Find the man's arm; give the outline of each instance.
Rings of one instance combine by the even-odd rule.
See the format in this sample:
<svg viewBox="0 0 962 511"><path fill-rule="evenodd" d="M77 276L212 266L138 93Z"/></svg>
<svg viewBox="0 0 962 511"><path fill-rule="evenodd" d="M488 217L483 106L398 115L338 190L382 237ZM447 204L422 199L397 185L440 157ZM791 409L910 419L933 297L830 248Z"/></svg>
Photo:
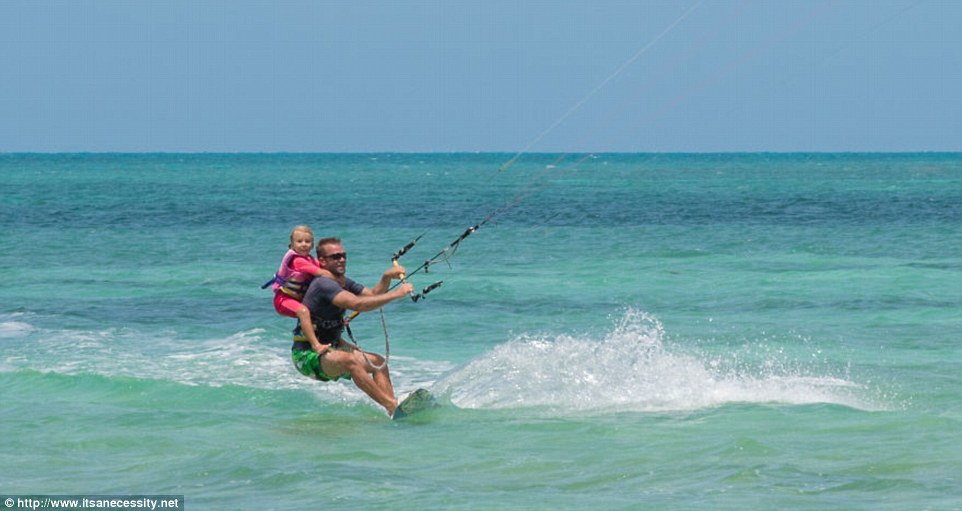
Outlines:
<svg viewBox="0 0 962 511"><path fill-rule="evenodd" d="M385 271L377 285L370 289L366 288L362 294L363 296L381 295L389 290L392 280L402 278L400 277L406 273L405 267L397 265Z"/></svg>
<svg viewBox="0 0 962 511"><path fill-rule="evenodd" d="M360 295L356 295L348 291L344 290L340 292L332 298L332 303L338 307L344 309L348 309L360 312L364 312L375 310L392 301L408 296L413 290L413 286L407 282L390 291L385 291L378 294L367 294L369 290L365 287L365 292Z"/></svg>

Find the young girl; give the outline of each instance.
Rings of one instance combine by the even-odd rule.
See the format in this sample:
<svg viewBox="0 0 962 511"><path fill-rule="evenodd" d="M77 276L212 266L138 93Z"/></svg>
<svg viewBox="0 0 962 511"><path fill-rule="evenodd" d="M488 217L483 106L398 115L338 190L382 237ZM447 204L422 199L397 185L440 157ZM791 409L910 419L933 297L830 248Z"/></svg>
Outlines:
<svg viewBox="0 0 962 511"><path fill-rule="evenodd" d="M272 280L263 286L271 285L275 295L273 303L276 311L281 315L297 318L300 323L302 331L314 349L320 348L312 323L309 309L301 303L303 297L311 281L316 276L334 277L331 273L319 267L318 262L311 254L313 246L313 232L308 226L298 225L291 232L289 249L282 259L279 269Z"/></svg>

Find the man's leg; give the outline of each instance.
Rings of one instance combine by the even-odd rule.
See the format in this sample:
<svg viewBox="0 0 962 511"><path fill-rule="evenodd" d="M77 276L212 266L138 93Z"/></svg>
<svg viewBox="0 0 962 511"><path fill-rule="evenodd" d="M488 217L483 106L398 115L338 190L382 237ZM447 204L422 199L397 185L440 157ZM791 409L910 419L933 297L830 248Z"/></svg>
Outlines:
<svg viewBox="0 0 962 511"><path fill-rule="evenodd" d="M350 373L355 385L388 411L391 415L398 404L393 392L386 367L371 374L372 370L359 351L345 352L330 349L321 359L321 367L324 372L332 376L346 373ZM385 378L388 383L384 385Z"/></svg>
<svg viewBox="0 0 962 511"><path fill-rule="evenodd" d="M384 358L376 354L366 352L366 358L359 351L355 351L354 355L360 355L369 371L373 371L372 376L375 384L385 393L393 397L395 393L390 377L389 370L385 362ZM375 367L381 367L376 370Z"/></svg>

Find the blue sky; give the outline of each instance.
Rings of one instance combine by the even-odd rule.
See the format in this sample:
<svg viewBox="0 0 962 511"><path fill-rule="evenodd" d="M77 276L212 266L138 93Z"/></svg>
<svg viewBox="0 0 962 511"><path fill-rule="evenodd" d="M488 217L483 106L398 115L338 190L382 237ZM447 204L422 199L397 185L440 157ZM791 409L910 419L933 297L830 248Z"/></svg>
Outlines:
<svg viewBox="0 0 962 511"><path fill-rule="evenodd" d="M521 152L962 151L962 2L951 0L634 0L264 1L3 0L0 11L0 152L447 152L474 151Z"/></svg>

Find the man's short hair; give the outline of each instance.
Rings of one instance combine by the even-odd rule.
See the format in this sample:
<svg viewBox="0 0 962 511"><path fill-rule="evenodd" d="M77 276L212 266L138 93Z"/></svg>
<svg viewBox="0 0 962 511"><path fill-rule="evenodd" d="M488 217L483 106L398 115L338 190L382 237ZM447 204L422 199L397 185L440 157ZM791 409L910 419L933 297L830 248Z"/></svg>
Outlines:
<svg viewBox="0 0 962 511"><path fill-rule="evenodd" d="M342 241L336 237L328 237L320 239L317 243L317 250L319 254L321 250L321 247L325 245L332 244L341 245Z"/></svg>

